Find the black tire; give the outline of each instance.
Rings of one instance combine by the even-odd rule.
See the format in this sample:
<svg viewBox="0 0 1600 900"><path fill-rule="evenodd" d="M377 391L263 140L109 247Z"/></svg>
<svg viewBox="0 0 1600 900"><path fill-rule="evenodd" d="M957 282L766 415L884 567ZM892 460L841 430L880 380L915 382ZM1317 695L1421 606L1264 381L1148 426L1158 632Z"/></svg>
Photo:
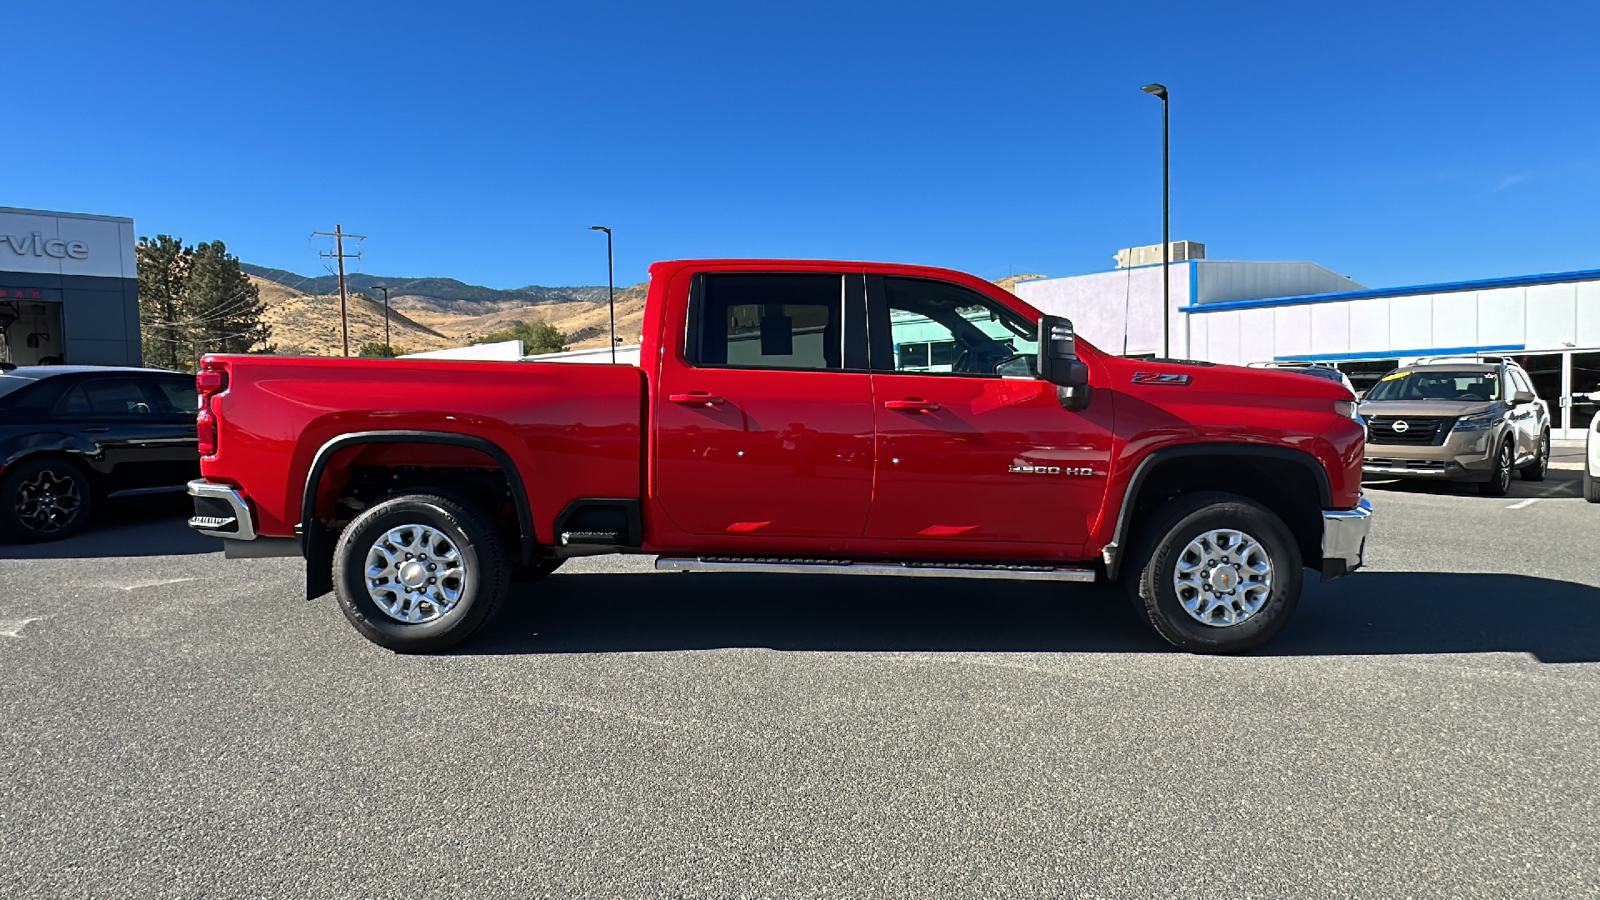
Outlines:
<svg viewBox="0 0 1600 900"><path fill-rule="evenodd" d="M430 653L446 650L465 641L494 616L506 595L511 569L502 541L490 521L475 508L449 498L428 494L394 496L363 511L340 534L335 548L332 573L336 596L347 619L369 641L399 653ZM426 557L426 552L456 551L461 573L456 600L437 605L425 597L401 597L406 591L385 592L399 609L416 614L421 621L408 622L385 611L369 590L367 571L369 555L384 552L405 564L413 558L404 554L404 543L389 542L379 551L379 542L393 530L420 529L406 535L418 545L417 561L446 566L447 556ZM419 583L418 592L432 595L434 580ZM432 543L420 528L430 529L440 540ZM382 582L403 586L399 574ZM420 568L407 574L426 577ZM447 583L440 583L437 590L446 591Z"/></svg>
<svg viewBox="0 0 1600 900"><path fill-rule="evenodd" d="M1551 441L1549 432L1545 431L1541 434L1539 450L1534 461L1523 467L1518 473L1524 481L1541 482L1545 480L1548 469L1551 452Z"/></svg>
<svg viewBox="0 0 1600 900"><path fill-rule="evenodd" d="M31 543L63 539L80 531L89 521L92 503L91 485L83 471L65 460L45 458L25 461L9 468L0 480L0 536L16 542Z"/></svg>
<svg viewBox="0 0 1600 900"><path fill-rule="evenodd" d="M1233 653L1251 649L1271 639L1287 624L1298 604L1303 581L1302 560L1296 540L1278 516L1248 498L1221 492L1205 492L1183 496L1157 510L1135 546L1130 562L1137 567L1126 577L1126 590L1135 606L1161 636L1176 647L1193 653L1212 654ZM1200 621L1185 610L1174 582L1177 564L1191 543L1209 531L1222 529L1238 530L1255 539L1271 564L1271 583L1260 609L1235 625L1212 625Z"/></svg>
<svg viewBox="0 0 1600 900"><path fill-rule="evenodd" d="M524 584L536 582L553 573L565 563L567 559L545 559L528 566L520 566L515 569L511 579L513 583Z"/></svg>
<svg viewBox="0 0 1600 900"><path fill-rule="evenodd" d="M1582 479L1584 499L1590 503L1600 503L1600 480L1591 475L1586 461Z"/></svg>
<svg viewBox="0 0 1600 900"><path fill-rule="evenodd" d="M1514 460L1514 446L1509 438L1502 441L1497 448L1494 463L1489 480L1478 485L1479 493L1484 496L1493 497L1505 497L1509 491Z"/></svg>

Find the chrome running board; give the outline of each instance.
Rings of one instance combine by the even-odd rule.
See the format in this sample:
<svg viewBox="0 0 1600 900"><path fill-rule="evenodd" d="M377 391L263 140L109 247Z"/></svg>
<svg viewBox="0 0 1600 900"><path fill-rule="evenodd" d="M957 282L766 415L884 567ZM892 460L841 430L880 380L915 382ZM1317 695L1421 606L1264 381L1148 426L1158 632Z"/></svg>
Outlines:
<svg viewBox="0 0 1600 900"><path fill-rule="evenodd" d="M663 557L656 558L655 569L661 571L766 573L771 574L821 574L1003 579L1089 583L1097 580L1093 568L996 563L866 562L837 559L821 559L707 556L699 557Z"/></svg>

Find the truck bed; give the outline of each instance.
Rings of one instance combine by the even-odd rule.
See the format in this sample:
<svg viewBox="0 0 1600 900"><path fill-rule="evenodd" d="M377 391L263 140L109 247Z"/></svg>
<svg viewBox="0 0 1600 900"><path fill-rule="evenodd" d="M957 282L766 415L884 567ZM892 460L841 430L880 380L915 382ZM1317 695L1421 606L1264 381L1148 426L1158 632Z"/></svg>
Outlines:
<svg viewBox="0 0 1600 900"><path fill-rule="evenodd" d="M540 542L565 504L577 497L639 498L642 481L644 372L632 366L488 362L420 359L375 360L230 356L216 359L215 366L228 372L228 387L210 403L222 423L216 455L201 458L203 476L230 484L248 472L247 492L255 502L257 532L268 537L293 537L309 469L319 449L331 439L364 432L441 431L482 438L506 450L525 482ZM329 463L331 467L354 464L365 450L353 446ZM385 458L386 465L404 464L404 460Z"/></svg>

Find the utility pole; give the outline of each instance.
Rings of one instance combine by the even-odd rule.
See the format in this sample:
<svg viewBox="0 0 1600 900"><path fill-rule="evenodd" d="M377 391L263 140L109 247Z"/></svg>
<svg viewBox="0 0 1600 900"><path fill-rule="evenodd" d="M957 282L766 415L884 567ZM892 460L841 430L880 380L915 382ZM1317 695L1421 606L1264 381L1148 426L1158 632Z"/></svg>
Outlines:
<svg viewBox="0 0 1600 900"><path fill-rule="evenodd" d="M365 240L366 236L343 233L340 225L336 223L335 232L313 232L313 236L333 236L336 240L336 249L334 253L318 253L322 258L336 258L338 262L338 274L342 335L343 339L343 356L349 357L349 348L347 310L347 301L344 262L346 258L361 258L359 253L347 255L343 253L342 244L344 239Z"/></svg>
<svg viewBox="0 0 1600 900"><path fill-rule="evenodd" d="M591 226L590 230L604 232L607 236L608 260L608 299L610 310L610 351L612 364L616 363L616 347L617 341L615 323L614 292L614 271L611 228L603 226Z"/></svg>
<svg viewBox="0 0 1600 900"><path fill-rule="evenodd" d="M385 313L384 319L385 325L385 344L386 350L391 358L393 357L393 351L392 344L390 340L390 323L389 290L386 285L373 285L374 289L383 290Z"/></svg>

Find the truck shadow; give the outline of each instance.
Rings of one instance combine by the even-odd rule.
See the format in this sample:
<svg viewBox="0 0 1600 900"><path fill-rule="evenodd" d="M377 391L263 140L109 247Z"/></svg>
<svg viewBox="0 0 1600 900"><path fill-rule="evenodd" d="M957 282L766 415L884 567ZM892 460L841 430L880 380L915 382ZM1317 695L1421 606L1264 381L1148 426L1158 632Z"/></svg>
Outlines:
<svg viewBox="0 0 1600 900"><path fill-rule="evenodd" d="M32 544L15 544L0 540L0 560L109 558L114 557L140 557L212 553L222 550L222 541L200 535L187 527L187 518L192 512L192 502L187 495L176 494L115 501L103 501L94 508L89 526L77 535L60 541Z"/></svg>
<svg viewBox="0 0 1600 900"><path fill-rule="evenodd" d="M462 651L471 654L523 654L670 651L749 647L807 651L1034 652L1173 652L1134 612L1119 588L1104 586L1072 590L1058 586L975 580L648 574L557 574L538 584L517 587L502 615ZM1309 584L1295 619L1275 640L1252 655L1301 656L1522 652L1548 663L1600 661L1600 588L1518 575L1364 572L1329 584Z"/></svg>

